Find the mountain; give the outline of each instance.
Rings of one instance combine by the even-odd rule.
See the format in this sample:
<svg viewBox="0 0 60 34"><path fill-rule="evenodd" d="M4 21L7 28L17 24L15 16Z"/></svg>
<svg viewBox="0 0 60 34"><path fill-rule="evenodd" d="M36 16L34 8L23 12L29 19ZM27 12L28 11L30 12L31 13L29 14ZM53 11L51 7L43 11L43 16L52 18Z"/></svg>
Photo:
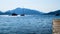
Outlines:
<svg viewBox="0 0 60 34"><path fill-rule="evenodd" d="M5 12L4 15L11 15L12 14L10 10L9 10Z"/></svg>
<svg viewBox="0 0 60 34"><path fill-rule="evenodd" d="M15 9L4 12L6 13L3 13L8 15L13 13L20 14L32 15L38 15L43 14L43 13L36 10L34 10L23 8L17 8Z"/></svg>
<svg viewBox="0 0 60 34"><path fill-rule="evenodd" d="M15 8L17 9L9 10L4 13L0 11L0 16L1 14L4 15L10 15L14 13L16 14L20 14L31 15L56 15L56 16L60 15L60 10L52 11L54 12L45 13L39 12L41 11L34 10L23 8Z"/></svg>
<svg viewBox="0 0 60 34"><path fill-rule="evenodd" d="M60 10L58 10L51 12L45 14L48 15L60 15Z"/></svg>
<svg viewBox="0 0 60 34"><path fill-rule="evenodd" d="M3 15L3 13L4 12L0 11L0 15Z"/></svg>

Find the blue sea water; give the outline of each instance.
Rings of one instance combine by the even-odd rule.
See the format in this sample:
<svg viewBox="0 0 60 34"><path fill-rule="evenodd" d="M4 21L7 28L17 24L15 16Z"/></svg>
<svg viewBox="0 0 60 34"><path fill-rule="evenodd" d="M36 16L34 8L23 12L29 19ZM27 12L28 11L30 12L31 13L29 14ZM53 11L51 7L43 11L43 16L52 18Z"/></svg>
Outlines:
<svg viewBox="0 0 60 34"><path fill-rule="evenodd" d="M35 15L37 16L33 15L35 16L31 15L21 16L12 16L4 15L0 15L0 34L52 34L52 20L55 18L60 18L58 17L51 16L47 16L41 15L39 16Z"/></svg>

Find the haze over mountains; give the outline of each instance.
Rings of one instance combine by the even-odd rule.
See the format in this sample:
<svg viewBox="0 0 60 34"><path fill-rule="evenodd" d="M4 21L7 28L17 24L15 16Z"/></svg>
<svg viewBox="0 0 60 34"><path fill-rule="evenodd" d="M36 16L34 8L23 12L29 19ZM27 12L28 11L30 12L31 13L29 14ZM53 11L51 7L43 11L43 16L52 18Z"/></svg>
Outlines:
<svg viewBox="0 0 60 34"><path fill-rule="evenodd" d="M0 11L0 15L10 15L14 13L18 14L22 14L31 15L43 15L41 14L51 15L60 14L60 10L57 10L53 12L45 13L39 12L41 11L34 10L23 8L15 8L17 9L9 10L3 13L4 12Z"/></svg>

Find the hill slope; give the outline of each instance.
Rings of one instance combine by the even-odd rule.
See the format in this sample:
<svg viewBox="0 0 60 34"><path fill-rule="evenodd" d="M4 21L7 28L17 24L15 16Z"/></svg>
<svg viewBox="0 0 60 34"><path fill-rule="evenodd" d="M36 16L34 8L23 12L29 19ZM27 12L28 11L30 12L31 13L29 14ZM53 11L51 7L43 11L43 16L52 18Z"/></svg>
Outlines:
<svg viewBox="0 0 60 34"><path fill-rule="evenodd" d="M44 15L42 14L47 15L60 15L60 10L52 11L54 12L45 13L39 12L41 11L34 10L23 8L15 8L17 9L9 10L4 13L0 11L0 15L10 15L14 13L16 14L20 14L31 15Z"/></svg>
<svg viewBox="0 0 60 34"><path fill-rule="evenodd" d="M6 15L14 13L18 14L22 14L31 15L38 15L43 14L43 13L36 10L34 10L23 8L17 8L15 9L4 12L6 13L4 14L8 14Z"/></svg>
<svg viewBox="0 0 60 34"><path fill-rule="evenodd" d="M58 10L51 12L45 14L48 15L60 15L60 10Z"/></svg>

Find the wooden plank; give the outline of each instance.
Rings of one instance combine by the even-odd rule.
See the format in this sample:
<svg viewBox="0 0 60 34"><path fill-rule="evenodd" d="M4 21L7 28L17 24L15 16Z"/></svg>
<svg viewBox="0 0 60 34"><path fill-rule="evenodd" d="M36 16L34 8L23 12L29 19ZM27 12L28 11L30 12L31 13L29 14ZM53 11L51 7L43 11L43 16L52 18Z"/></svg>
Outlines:
<svg viewBox="0 0 60 34"><path fill-rule="evenodd" d="M60 19L56 19L54 20L53 21L53 34L60 34Z"/></svg>

